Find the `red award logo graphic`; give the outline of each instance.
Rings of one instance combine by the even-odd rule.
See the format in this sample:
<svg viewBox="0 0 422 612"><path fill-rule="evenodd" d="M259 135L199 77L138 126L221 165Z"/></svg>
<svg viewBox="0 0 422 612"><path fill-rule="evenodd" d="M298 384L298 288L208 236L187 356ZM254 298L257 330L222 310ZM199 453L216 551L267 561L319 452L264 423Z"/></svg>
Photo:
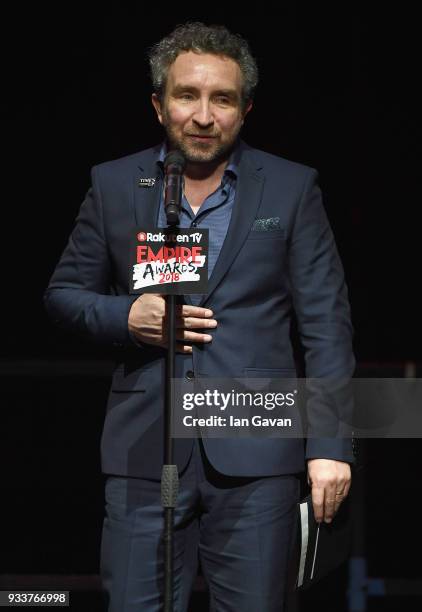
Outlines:
<svg viewBox="0 0 422 612"><path fill-rule="evenodd" d="M130 278L131 292L157 292L170 294L181 295L188 293L206 294L208 275L208 250L209 238L208 229L178 228L149 228L144 226L144 229L136 228L132 235L136 237L136 241L132 239L131 250L131 273ZM162 286L171 285L167 289Z"/></svg>

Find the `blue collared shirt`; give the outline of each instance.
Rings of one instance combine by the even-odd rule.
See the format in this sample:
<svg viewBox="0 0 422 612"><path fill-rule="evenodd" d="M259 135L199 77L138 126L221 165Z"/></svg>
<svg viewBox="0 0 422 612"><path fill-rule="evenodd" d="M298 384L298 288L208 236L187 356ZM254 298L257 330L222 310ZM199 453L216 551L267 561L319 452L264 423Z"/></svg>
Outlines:
<svg viewBox="0 0 422 612"><path fill-rule="evenodd" d="M204 200L196 215L193 211L184 193L183 195L179 227L184 228L193 228L197 227L209 229L209 243L208 278L211 275L226 236L231 217L235 197L239 158L239 148L238 144L232 153L224 172L220 186ZM161 228L167 227L167 223L164 205L164 190L161 196L157 224ZM166 141L161 148L157 162L162 168L167 151ZM201 296L191 296L194 303L199 303Z"/></svg>

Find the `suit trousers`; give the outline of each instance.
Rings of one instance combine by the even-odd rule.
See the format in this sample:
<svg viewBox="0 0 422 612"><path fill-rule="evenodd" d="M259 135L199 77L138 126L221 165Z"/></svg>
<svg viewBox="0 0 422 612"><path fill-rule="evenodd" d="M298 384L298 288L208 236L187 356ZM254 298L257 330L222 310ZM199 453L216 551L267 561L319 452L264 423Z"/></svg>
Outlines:
<svg viewBox="0 0 422 612"><path fill-rule="evenodd" d="M190 595L197 573L199 562L210 591L210 612L281 612L284 608L288 563L296 505L299 499L300 480L298 474L253 478L228 476L217 472L207 460L201 440L195 440L188 465L180 475L178 505L175 512L174 559L174 612L184 612L188 610ZM162 536L163 522L159 482L146 479L108 476L105 487L106 511L103 528L101 551L101 576L108 600L108 612L159 612L163 606L163 582L164 570Z"/></svg>

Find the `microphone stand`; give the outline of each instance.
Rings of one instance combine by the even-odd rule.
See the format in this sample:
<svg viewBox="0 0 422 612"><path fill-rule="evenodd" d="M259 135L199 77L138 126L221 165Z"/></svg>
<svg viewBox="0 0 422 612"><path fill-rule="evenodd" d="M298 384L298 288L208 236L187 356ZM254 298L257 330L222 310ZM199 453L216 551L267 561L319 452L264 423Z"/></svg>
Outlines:
<svg viewBox="0 0 422 612"><path fill-rule="evenodd" d="M163 537L164 549L164 612L173 612L174 596L173 598L174 577L174 514L177 503L179 484L177 465L174 464L173 440L171 434L173 406L172 381L175 377L176 322L176 294L168 294L166 298L168 347L166 359L165 394L164 452L164 459L161 480L161 501L164 512L164 533ZM176 205L171 204L166 207L167 222L170 227L166 230L166 234L178 232L180 208ZM177 197L181 198L181 188Z"/></svg>
<svg viewBox="0 0 422 612"><path fill-rule="evenodd" d="M174 511L177 505L178 489L179 487L177 465L174 464L173 451L173 440L171 436L172 412L172 381L175 375L175 317L176 295L167 295L166 299L167 305L167 326L168 348L166 362L165 401L164 450L164 463L162 468L161 487L161 499L164 512L164 612L173 612L173 569Z"/></svg>
<svg viewBox="0 0 422 612"><path fill-rule="evenodd" d="M166 362L165 401L164 450L164 463L162 468L161 487L161 500L164 512L164 612L173 612L173 569L174 511L177 505L177 501L179 485L177 465L174 464L173 451L173 440L171 436L171 429L173 409L172 404L172 380L175 376L175 350L176 332L175 317L176 295L167 295L166 299L167 305L167 320L168 348Z"/></svg>

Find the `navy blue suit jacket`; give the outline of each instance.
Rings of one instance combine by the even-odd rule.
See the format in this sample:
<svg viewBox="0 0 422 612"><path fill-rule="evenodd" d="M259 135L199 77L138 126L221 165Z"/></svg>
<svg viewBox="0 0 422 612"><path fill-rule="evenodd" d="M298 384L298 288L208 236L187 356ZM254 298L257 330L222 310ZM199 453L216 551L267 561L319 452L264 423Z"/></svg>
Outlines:
<svg viewBox="0 0 422 612"><path fill-rule="evenodd" d="M177 355L176 376L184 376L187 370L193 370L196 376L220 377L292 377L296 375L290 332L293 309L296 314L299 334L305 351L307 377L347 379L352 376L355 364L352 349L352 331L347 293L342 267L322 202L316 170L249 147L242 142L235 202L227 236L209 282L209 289L201 304L212 309L218 324L211 343L193 347L193 356ZM114 371L102 439L102 466L106 473L159 478L162 464L164 363L166 351L152 347L136 348L128 333L128 312L136 296L129 294L128 241L135 227L150 227L156 225L162 183L156 164L159 146L127 157L98 165L92 169L92 185L80 210L73 233L49 284L45 297L47 310L56 323L111 346L119 347L122 357ZM352 441L335 434L327 439L308 437L305 445L302 439L204 439L207 457L216 469L226 474L252 476L292 473L304 470L306 458L324 457L353 462ZM317 423L331 417L318 396L308 401L309 422ZM192 440L175 440L175 458L180 470L186 465L192 445ZM253 232L254 220L279 218L278 228ZM155 187L148 189L138 187L139 178L157 177Z"/></svg>

